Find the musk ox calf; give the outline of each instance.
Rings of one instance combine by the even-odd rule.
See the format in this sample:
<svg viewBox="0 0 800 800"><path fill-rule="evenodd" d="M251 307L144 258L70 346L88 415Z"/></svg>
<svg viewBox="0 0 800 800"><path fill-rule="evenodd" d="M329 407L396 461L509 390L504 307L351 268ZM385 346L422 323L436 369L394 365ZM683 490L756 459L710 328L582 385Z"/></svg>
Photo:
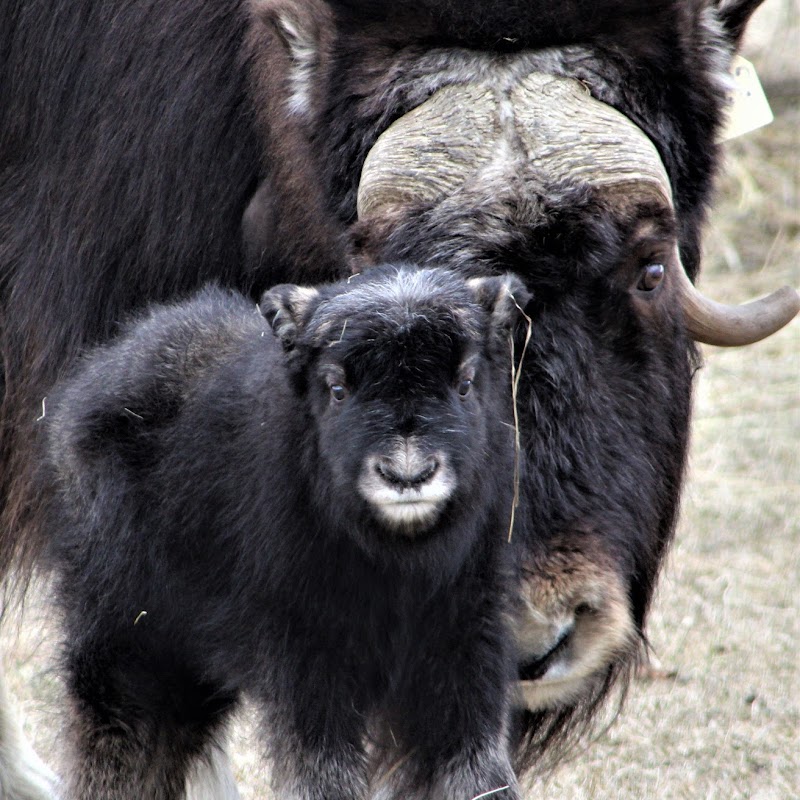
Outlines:
<svg viewBox="0 0 800 800"><path fill-rule="evenodd" d="M183 797L187 771L214 752L215 740L244 693L261 706L278 796L284 800L356 800L369 797L465 800L504 786L506 798L518 797L509 751L509 707L517 671L505 607L515 460L509 339L528 296L516 277L464 279L446 271L385 267L321 289L282 285L266 293L259 307L239 295L211 287L184 304L157 307L112 343L91 353L54 397L47 418L48 554L66 624L64 668L72 710L70 744L74 765L67 796L76 800L164 800Z"/></svg>

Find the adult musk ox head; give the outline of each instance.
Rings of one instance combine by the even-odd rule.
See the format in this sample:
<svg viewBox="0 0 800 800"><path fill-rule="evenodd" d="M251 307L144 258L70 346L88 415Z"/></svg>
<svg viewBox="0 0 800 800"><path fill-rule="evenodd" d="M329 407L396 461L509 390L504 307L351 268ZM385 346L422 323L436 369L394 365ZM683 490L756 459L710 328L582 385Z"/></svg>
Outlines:
<svg viewBox="0 0 800 800"><path fill-rule="evenodd" d="M520 604L517 617L523 729L533 753L556 732L565 732L587 717L617 677L631 665L645 638L646 614L663 557L674 528L688 436L691 377L696 361L692 341L731 346L756 342L789 322L798 311L798 295L789 287L741 308L723 307L696 291L686 271L682 251L687 238L668 172L652 139L626 115L592 96L592 84L542 71L520 58L459 85L447 85L388 129L371 149L362 173L358 199L363 251L370 259L405 258L479 274L511 269L524 278L533 298L525 310L533 322L518 395L524 453L522 487L524 508L519 525Z"/></svg>
<svg viewBox="0 0 800 800"><path fill-rule="evenodd" d="M788 287L742 307L725 307L702 295L692 284L699 270L701 229L719 155L716 140L723 117L727 66L756 2L608 4L625 24L592 26L556 48L542 49L531 20L522 13L517 32L499 9L460 15L452 3L423 3L438 26L454 19L466 45L474 46L481 32L507 30L514 43L502 54L458 47L458 34L447 48L407 44L401 13L379 12L372 27L357 28L349 15L358 3L333 3L337 43L326 40L324 54L335 53L337 69L323 75L326 98L302 103L297 89L314 69L313 34L304 40L302 24L292 26L287 102L325 155L317 168L333 190L328 201L351 230L356 269L397 259L453 269L474 277L513 270L529 288L530 342L515 341L521 378L517 393L522 444L521 502L512 544L518 549L519 601L515 621L519 646L521 734L533 750L588 716L618 675L625 672L644 642L647 609L675 524L688 439L692 374L698 364L694 341L731 347L756 342L789 322L800 308L797 292ZM278 10L272 25L299 19ZM545 15L545 28L558 14L552 10ZM380 25L393 16L396 28Z"/></svg>

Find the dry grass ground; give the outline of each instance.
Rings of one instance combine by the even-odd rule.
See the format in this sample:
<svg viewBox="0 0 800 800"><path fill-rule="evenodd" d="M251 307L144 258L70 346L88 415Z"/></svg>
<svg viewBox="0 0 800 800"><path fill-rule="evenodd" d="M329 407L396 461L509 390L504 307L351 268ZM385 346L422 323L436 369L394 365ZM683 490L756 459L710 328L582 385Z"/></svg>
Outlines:
<svg viewBox="0 0 800 800"><path fill-rule="evenodd" d="M787 800L800 797L800 448L800 321L778 335L751 348L729 351L706 349L705 367L698 377L690 478L678 538L663 578L649 629L654 651L665 667L678 671L674 679L635 683L618 721L554 774L530 787L529 798L569 798L573 800L698 800ZM717 298L738 302L785 282L800 286L800 77L797 66L800 9L797 0L768 0L753 48L777 114L774 125L728 145L728 166L709 234L702 287ZM11 679L37 746L53 763L57 763L58 686L49 666L54 635L48 627L46 608L33 603L16 636L7 627L3 644ZM233 747L244 798L267 798L266 777L253 744L253 729L247 720L239 725Z"/></svg>

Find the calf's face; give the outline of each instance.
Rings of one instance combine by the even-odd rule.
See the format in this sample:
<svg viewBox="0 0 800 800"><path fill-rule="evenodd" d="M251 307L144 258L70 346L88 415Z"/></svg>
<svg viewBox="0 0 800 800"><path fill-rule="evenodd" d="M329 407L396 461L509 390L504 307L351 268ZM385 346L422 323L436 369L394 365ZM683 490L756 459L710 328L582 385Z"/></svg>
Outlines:
<svg viewBox="0 0 800 800"><path fill-rule="evenodd" d="M526 294L520 282L511 278L490 278L468 281L444 271L383 268L352 278L348 285L318 290L286 285L266 293L261 307L286 345L299 390L306 396L316 434L317 458L325 486L320 487L333 511L350 517L349 522L364 522L380 535L413 539L428 534L443 517L457 517L459 510L474 509L486 456L500 448L503 458L513 457L513 432L503 424L510 416L510 331Z"/></svg>

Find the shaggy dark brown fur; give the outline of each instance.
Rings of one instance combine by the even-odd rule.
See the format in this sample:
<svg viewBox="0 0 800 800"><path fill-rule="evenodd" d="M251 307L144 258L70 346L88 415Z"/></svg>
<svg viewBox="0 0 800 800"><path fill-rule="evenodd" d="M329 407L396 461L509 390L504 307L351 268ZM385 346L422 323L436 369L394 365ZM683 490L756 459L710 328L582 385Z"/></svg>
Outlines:
<svg viewBox="0 0 800 800"><path fill-rule="evenodd" d="M465 192L460 215L431 208L409 209L397 227L352 230L359 173L370 147L391 122L426 99L434 89L469 73L481 59L522 59L533 68L576 78L643 128L657 146L670 176L676 207L673 231L690 275L700 268L700 232L718 158L715 136L720 124L723 90L719 80L758 0L705 3L699 0L462 3L438 0L386 5L359 0L247 2L243 0L190 0L181 3L63 0L44 6L13 0L0 6L0 573L34 564L43 544L38 523L39 498L31 493L32 449L53 383L89 344L108 340L126 314L152 301L182 297L211 279L255 297L275 281L325 281L349 272L351 254L449 265L475 275L515 268L534 294L534 333L520 388L526 444L524 535L526 547L545 547L550 536L596 526L595 509L610 497L604 525L630 586L631 608L642 636L646 611L674 522L687 430L691 352L679 321L630 298L636 271L654 255L638 251L630 239L637 220L611 218L582 187L538 187L539 194L499 195L499 206L489 213ZM525 728L535 740L548 725L535 720ZM571 717L572 709L540 712Z"/></svg>

